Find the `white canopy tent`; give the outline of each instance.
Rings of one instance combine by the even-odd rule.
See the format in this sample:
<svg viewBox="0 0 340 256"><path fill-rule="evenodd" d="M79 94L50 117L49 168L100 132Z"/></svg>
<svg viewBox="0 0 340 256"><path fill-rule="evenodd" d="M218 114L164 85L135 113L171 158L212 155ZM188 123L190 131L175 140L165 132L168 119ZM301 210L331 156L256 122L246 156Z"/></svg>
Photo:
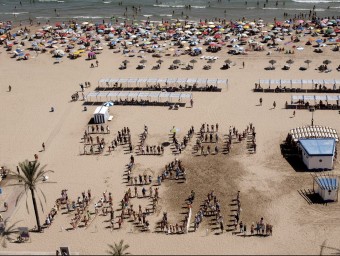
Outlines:
<svg viewBox="0 0 340 256"><path fill-rule="evenodd" d="M292 95L291 98L291 102L295 102L301 100L305 102L310 101L327 101L325 102L334 101L340 101L340 95Z"/></svg>
<svg viewBox="0 0 340 256"><path fill-rule="evenodd" d="M278 85L284 86L289 85L293 88L293 85L300 85L300 89L309 87L308 86L313 89L315 88L315 84L320 84L326 86L326 85L330 85L334 86L340 85L340 80L334 79L322 80L324 79L294 79L290 80L286 79L260 79L259 82L260 85L269 85L269 88L272 84L273 85L277 86Z"/></svg>
<svg viewBox="0 0 340 256"><path fill-rule="evenodd" d="M188 100L192 99L192 93L167 92L160 92L128 91L109 91L111 92L105 91L94 91L88 93L86 97L87 102L103 102L115 100L133 99L146 99L152 101L159 101L166 102L164 101L176 102L184 100Z"/></svg>
<svg viewBox="0 0 340 256"><path fill-rule="evenodd" d="M121 84L127 87L135 85L137 86L155 84L161 84L171 86L177 85L179 84L184 85L188 84L200 86L212 85L217 87L224 84L228 89L228 79L218 79L198 78L103 78L98 81L98 86L101 87L113 86L116 83Z"/></svg>

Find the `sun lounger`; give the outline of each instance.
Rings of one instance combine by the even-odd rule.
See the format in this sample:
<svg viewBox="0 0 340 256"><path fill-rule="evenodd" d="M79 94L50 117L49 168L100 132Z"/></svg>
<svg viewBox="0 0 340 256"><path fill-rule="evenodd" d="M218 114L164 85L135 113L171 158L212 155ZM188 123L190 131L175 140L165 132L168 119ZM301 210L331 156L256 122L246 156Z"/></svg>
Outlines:
<svg viewBox="0 0 340 256"><path fill-rule="evenodd" d="M113 117L112 114L110 117L109 115L108 121L112 121Z"/></svg>

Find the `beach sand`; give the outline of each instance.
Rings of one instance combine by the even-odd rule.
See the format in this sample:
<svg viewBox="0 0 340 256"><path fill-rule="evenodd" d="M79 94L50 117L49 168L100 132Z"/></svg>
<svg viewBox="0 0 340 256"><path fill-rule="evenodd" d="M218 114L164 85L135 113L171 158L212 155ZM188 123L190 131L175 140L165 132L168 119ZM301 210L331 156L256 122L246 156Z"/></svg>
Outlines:
<svg viewBox="0 0 340 256"><path fill-rule="evenodd" d="M14 170L18 162L27 159L32 160L35 153L39 154L39 161L53 171L48 179L56 183L42 185L48 203L43 203L45 212L40 211L40 218L43 223L47 213L52 208L62 189L68 189L68 195L72 200L91 187L96 202L104 191L112 192L115 207L119 209L119 202L127 189L123 181L123 175L131 154L124 154L122 148L109 154L83 156L81 138L96 106L88 106L88 112L83 112L82 101L70 102L70 95L80 90L79 84L89 80L93 86L84 93L94 90L98 80L105 77L120 78L217 78L230 80L228 88L224 87L221 93L193 92L194 107L173 111L163 107L114 106L109 109L113 119L108 124L112 133L103 137L110 141L125 125L131 129L133 145L137 144L139 134L143 132L144 123L149 129L148 144L156 144L169 141L169 131L174 125L180 129L179 135L181 139L193 124L197 132L202 123L214 124L218 122L220 135L228 134L229 126L236 126L241 132L251 121L256 128L257 154L249 154L245 141L232 147L232 154L204 157L192 155L193 139L185 151L179 156L172 155L170 148L166 146L164 156L135 156L137 172L149 171L158 175L165 165L176 158L181 159L188 170L188 182L180 184L169 180L160 186L160 201L156 214L149 216L151 233L139 232L130 222L124 221L122 230L107 229L109 217L97 216L88 228L67 231L72 215L58 213L50 227L41 234L31 233L31 243L10 243L0 254L14 253L27 254L35 252L53 253L61 246L69 246L71 252L82 254L105 254L108 245L123 239L130 247L127 252L138 254L319 254L323 241L328 246L340 249L340 203L327 204L308 204L298 191L312 189L312 178L309 172L296 172L280 154L280 144L286 137L289 130L296 127L311 124L311 113L306 110L296 111L296 116L292 119L292 110L283 109L285 102L290 101L291 93L253 93L254 84L261 79L339 79L339 73L335 70L339 55L327 49L324 54L315 54L309 49L290 55L274 52L269 57L263 52L258 53L252 52L247 56L228 56L224 47L219 53L206 55L220 56L209 71L201 69L207 62L198 58L193 71L167 69L176 57L163 58L164 62L158 71L151 70L157 59L145 54L147 62L145 70L135 70L140 58L130 58L127 70L118 70L119 65L126 57L106 49L98 56L99 68L89 68L91 62L82 58L75 60L64 59L60 64L54 64L50 54L33 55L29 61L15 61L1 48L1 60L0 113L1 121L0 146L1 164ZM161 220L163 211L168 212L169 220L175 222L184 217L181 213L184 201L193 188L197 193L193 207L194 214L207 193L212 189L221 200L222 213L226 227L232 209L230 201L240 189L242 207L241 218L247 225L249 234L250 225L262 217L273 226L273 237L240 237L229 232L219 235L209 225L209 219L205 218L198 231L182 235L167 235L154 232L157 221ZM35 221L30 195L27 196L29 215L26 210L25 198L21 199L11 217L11 222L20 221L19 226L34 227ZM339 130L339 112L317 110L314 114L314 123L331 127ZM332 72L326 74L313 70L326 59L332 60ZM219 70L227 57L237 64L228 70ZM306 59L311 59L310 69L301 73L298 69ZM296 61L288 72L280 69L289 58ZM277 60L275 71L264 71L270 59ZM14 188L5 186L3 198L12 198ZM147 199L132 199L135 209L139 204L146 205ZM180 56L182 62L190 62L191 56ZM340 174L337 160L333 173ZM46 146L46 151L40 153L42 141ZM258 107L259 97L263 97L263 105ZM323 253L335 253L330 249L325 249ZM271 109L274 100L277 104L276 109ZM56 109L54 113L48 112L52 106ZM12 92L7 92L9 83L12 87ZM244 60L245 68L241 68Z"/></svg>

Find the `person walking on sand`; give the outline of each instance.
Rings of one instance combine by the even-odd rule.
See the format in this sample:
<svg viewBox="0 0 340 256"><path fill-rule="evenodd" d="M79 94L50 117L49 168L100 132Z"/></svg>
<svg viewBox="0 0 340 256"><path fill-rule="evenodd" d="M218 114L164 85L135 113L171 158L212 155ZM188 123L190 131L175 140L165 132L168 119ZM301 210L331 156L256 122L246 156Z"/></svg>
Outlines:
<svg viewBox="0 0 340 256"><path fill-rule="evenodd" d="M11 92L12 87L10 86L12 85L9 85L8 90L8 92Z"/></svg>
<svg viewBox="0 0 340 256"><path fill-rule="evenodd" d="M96 67L100 66L99 65L99 61L97 59L96 61Z"/></svg>
<svg viewBox="0 0 340 256"><path fill-rule="evenodd" d="M260 106L262 106L262 101L263 103L262 96L259 100Z"/></svg>
<svg viewBox="0 0 340 256"><path fill-rule="evenodd" d="M277 108L276 107L276 102L274 100L273 105L273 109Z"/></svg>
<svg viewBox="0 0 340 256"><path fill-rule="evenodd" d="M295 109L293 112L293 117L295 117Z"/></svg>
<svg viewBox="0 0 340 256"><path fill-rule="evenodd" d="M3 211L7 212L8 208L8 203L6 202L4 202L4 206L5 210Z"/></svg>
<svg viewBox="0 0 340 256"><path fill-rule="evenodd" d="M44 152L45 150L45 145L43 141L42 146Z"/></svg>
<svg viewBox="0 0 340 256"><path fill-rule="evenodd" d="M244 70L245 67L245 63L244 60L242 64Z"/></svg>

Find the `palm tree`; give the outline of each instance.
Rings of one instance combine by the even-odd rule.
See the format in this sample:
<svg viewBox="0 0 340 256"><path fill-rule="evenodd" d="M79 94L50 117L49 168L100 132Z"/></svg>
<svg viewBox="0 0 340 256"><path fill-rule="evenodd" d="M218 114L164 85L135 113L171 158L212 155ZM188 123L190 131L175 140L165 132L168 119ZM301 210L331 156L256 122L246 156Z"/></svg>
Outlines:
<svg viewBox="0 0 340 256"><path fill-rule="evenodd" d="M37 229L40 233L41 228L38 211L35 192L39 189L44 198L46 203L46 198L43 192L39 187L42 182L46 182L46 174L54 171L49 170L45 171L46 164L40 168L40 163L37 161L31 161L25 160L24 162L18 163L22 174L18 174L10 170L11 178L19 182L11 185L17 186L21 186L25 189L17 196L16 204L25 193L27 197L28 190L32 193L31 194L35 215L37 224ZM43 206L40 199L38 194L38 198L43 211ZM26 207L28 212L27 198L26 199Z"/></svg>
<svg viewBox="0 0 340 256"><path fill-rule="evenodd" d="M272 66L273 68L273 65L277 62L274 60L270 60L269 62Z"/></svg>
<svg viewBox="0 0 340 256"><path fill-rule="evenodd" d="M305 59L305 62L308 66L309 69L309 65L312 61L307 59L306 61Z"/></svg>
<svg viewBox="0 0 340 256"><path fill-rule="evenodd" d="M114 245L108 244L110 245L108 245L110 249L106 251L109 255L113 255L117 256L124 255L128 255L131 253L125 252L129 247L129 245L127 244L123 245L124 241L125 240L121 240L119 243L119 244L114 243Z"/></svg>
<svg viewBox="0 0 340 256"><path fill-rule="evenodd" d="M9 218L7 218L0 227L0 239L1 247L6 248L7 246L7 242L11 242L15 240L12 236L13 235L17 233L18 233L18 229L15 227L16 225L19 221L9 226L8 227Z"/></svg>

